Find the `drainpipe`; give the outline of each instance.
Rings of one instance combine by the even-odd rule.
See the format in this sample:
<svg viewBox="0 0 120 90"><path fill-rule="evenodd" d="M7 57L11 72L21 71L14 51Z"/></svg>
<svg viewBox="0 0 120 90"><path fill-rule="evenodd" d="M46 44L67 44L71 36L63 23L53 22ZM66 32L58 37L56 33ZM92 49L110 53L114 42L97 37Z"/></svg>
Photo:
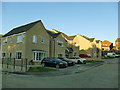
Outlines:
<svg viewBox="0 0 120 90"><path fill-rule="evenodd" d="M54 58L55 56L55 39L53 37L54 43Z"/></svg>
<svg viewBox="0 0 120 90"><path fill-rule="evenodd" d="M51 49L51 36L50 38L49 49L49 57L51 57L51 52L52 54Z"/></svg>

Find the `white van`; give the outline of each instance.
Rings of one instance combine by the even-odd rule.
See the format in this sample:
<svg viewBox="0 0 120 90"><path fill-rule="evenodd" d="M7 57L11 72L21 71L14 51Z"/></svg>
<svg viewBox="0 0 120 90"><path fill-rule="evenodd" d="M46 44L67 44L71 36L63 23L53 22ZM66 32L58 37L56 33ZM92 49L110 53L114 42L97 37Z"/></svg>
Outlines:
<svg viewBox="0 0 120 90"><path fill-rule="evenodd" d="M114 53L107 53L107 57L118 57L118 55L113 52Z"/></svg>

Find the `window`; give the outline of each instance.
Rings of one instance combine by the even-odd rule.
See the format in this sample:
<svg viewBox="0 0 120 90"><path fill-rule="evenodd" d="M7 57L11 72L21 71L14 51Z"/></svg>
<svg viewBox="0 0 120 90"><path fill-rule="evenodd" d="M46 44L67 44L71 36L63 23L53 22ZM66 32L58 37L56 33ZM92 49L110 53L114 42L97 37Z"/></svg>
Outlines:
<svg viewBox="0 0 120 90"><path fill-rule="evenodd" d="M117 46L119 43L120 42L117 42Z"/></svg>
<svg viewBox="0 0 120 90"><path fill-rule="evenodd" d="M33 43L37 43L37 36L35 35L33 35Z"/></svg>
<svg viewBox="0 0 120 90"><path fill-rule="evenodd" d="M19 35L18 37L17 35L17 43L24 41L23 40L23 35Z"/></svg>
<svg viewBox="0 0 120 90"><path fill-rule="evenodd" d="M78 56L77 55L76 51L74 54L74 57Z"/></svg>
<svg viewBox="0 0 120 90"><path fill-rule="evenodd" d="M58 46L62 47L63 46L63 42L62 41L58 41Z"/></svg>
<svg viewBox="0 0 120 90"><path fill-rule="evenodd" d="M13 39L12 37L10 43L13 43Z"/></svg>
<svg viewBox="0 0 120 90"><path fill-rule="evenodd" d="M7 43L7 38L6 36L5 43Z"/></svg>
<svg viewBox="0 0 120 90"><path fill-rule="evenodd" d="M39 51L34 51L33 54L33 60L35 61L39 61L43 59L44 57L45 59L45 52Z"/></svg>
<svg viewBox="0 0 120 90"><path fill-rule="evenodd" d="M62 54L58 54L58 58L62 58Z"/></svg>
<svg viewBox="0 0 120 90"><path fill-rule="evenodd" d="M42 36L41 41L41 43L44 43L44 38Z"/></svg>
<svg viewBox="0 0 120 90"><path fill-rule="evenodd" d="M117 47L117 49L120 49L120 47Z"/></svg>
<svg viewBox="0 0 120 90"><path fill-rule="evenodd" d="M5 58L5 55L7 54L3 53L2 54L2 58Z"/></svg>
<svg viewBox="0 0 120 90"><path fill-rule="evenodd" d="M16 52L16 59L21 59L22 55L22 52Z"/></svg>

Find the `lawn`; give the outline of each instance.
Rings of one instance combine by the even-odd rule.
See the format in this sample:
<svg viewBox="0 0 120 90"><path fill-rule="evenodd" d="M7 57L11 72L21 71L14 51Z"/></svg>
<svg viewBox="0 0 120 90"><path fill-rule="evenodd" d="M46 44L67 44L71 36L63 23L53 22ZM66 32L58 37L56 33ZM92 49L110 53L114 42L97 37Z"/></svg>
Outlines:
<svg viewBox="0 0 120 90"><path fill-rule="evenodd" d="M46 72L53 71L57 71L57 69L50 68L46 67L32 67L26 72Z"/></svg>

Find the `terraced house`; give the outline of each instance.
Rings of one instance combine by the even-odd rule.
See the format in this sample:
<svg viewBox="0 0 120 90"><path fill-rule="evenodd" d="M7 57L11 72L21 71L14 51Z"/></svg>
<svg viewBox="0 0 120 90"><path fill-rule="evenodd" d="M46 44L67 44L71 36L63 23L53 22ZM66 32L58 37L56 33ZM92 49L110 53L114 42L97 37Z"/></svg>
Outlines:
<svg viewBox="0 0 120 90"><path fill-rule="evenodd" d="M69 41L69 36L64 33L54 29L52 29L52 32L57 33L61 33L61 35L65 40L66 43L65 44L66 47L65 52L65 57L69 58L72 57L78 57L79 55L79 46L73 43L72 44L70 39Z"/></svg>
<svg viewBox="0 0 120 90"><path fill-rule="evenodd" d="M49 35L50 44L49 45L49 57L55 57L56 58L61 57L65 57L65 53L66 45L67 44L64 38L62 37L61 33L55 33L49 30L47 30L47 31Z"/></svg>
<svg viewBox="0 0 120 90"><path fill-rule="evenodd" d="M79 46L79 54L89 54L93 57L91 58L96 58L97 57L98 58L102 55L99 54L98 56L97 51L97 46L99 47L101 45L97 45L96 46L96 42L95 38L88 38L88 37L77 34L78 35L73 36L69 36L69 38L68 38L70 41L70 43L73 43L77 46ZM100 48L99 51L100 52L101 52ZM100 42L99 44L101 44Z"/></svg>
<svg viewBox="0 0 120 90"><path fill-rule="evenodd" d="M49 57L49 35L46 30L42 22L41 21L40 19L39 21L38 21L25 25L15 28L6 34L2 37L2 58L12 58L16 58L16 62L20 62L21 59L27 58L29 63L32 59L35 63L39 63L39 61L43 59L45 57ZM12 59L8 59L10 60Z"/></svg>
<svg viewBox="0 0 120 90"><path fill-rule="evenodd" d="M102 41L102 51L108 51L112 50L113 46L113 43L107 40L103 40L105 41Z"/></svg>

